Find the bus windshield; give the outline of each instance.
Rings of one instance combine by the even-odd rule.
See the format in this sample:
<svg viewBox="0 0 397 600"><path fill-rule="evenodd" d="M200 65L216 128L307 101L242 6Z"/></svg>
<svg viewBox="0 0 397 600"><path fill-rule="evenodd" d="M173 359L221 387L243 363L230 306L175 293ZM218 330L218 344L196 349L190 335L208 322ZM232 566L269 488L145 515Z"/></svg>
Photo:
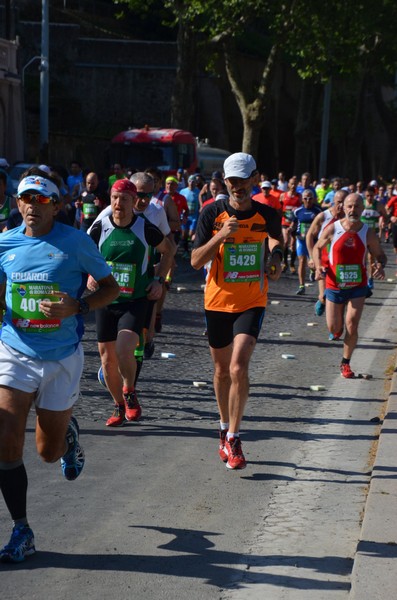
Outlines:
<svg viewBox="0 0 397 600"><path fill-rule="evenodd" d="M148 167L153 166L165 171L177 170L179 168L188 169L194 158L194 147L189 144L173 144L151 142L149 143L115 143L111 145L110 154L110 159L112 164L119 163L126 167L131 167L140 171Z"/></svg>

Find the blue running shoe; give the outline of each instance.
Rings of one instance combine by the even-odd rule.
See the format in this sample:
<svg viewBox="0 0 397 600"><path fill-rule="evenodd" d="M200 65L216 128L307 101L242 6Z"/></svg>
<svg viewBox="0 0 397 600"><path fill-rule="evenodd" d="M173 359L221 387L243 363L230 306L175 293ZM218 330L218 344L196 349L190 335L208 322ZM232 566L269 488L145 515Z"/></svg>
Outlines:
<svg viewBox="0 0 397 600"><path fill-rule="evenodd" d="M368 287L371 291L374 287L374 282L372 277L371 276L368 280Z"/></svg>
<svg viewBox="0 0 397 600"><path fill-rule="evenodd" d="M104 377L102 366L101 365L98 371L98 375L97 375L99 383L105 388L107 389L106 383Z"/></svg>
<svg viewBox="0 0 397 600"><path fill-rule="evenodd" d="M35 553L34 536L33 531L26 525L16 525L13 529L9 543L0 550L0 561L6 563L18 563L24 561L26 556L29 556Z"/></svg>
<svg viewBox="0 0 397 600"><path fill-rule="evenodd" d="M79 427L76 418L72 415L68 428L66 436L66 440L68 444L68 449L64 456L61 459L61 465L64 477L70 481L75 480L80 474L83 469L85 461L85 457L84 452L79 443Z"/></svg>
<svg viewBox="0 0 397 600"><path fill-rule="evenodd" d="M324 314L325 310L325 303L324 303L319 300L318 300L315 305L315 313L317 316L321 316Z"/></svg>

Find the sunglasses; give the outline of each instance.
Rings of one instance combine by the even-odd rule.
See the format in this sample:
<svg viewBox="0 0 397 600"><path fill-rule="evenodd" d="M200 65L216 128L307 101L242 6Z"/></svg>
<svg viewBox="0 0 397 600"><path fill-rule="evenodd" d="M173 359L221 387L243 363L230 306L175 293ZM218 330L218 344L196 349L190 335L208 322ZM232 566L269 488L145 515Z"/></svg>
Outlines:
<svg viewBox="0 0 397 600"><path fill-rule="evenodd" d="M44 205L52 203L55 200L50 196L45 196L41 194L40 194L21 193L18 197L19 200L26 204L30 204L33 202L37 202L38 204L42 204Z"/></svg>
<svg viewBox="0 0 397 600"><path fill-rule="evenodd" d="M153 196L154 192L136 192L137 197L141 199L143 199L147 198L150 200Z"/></svg>

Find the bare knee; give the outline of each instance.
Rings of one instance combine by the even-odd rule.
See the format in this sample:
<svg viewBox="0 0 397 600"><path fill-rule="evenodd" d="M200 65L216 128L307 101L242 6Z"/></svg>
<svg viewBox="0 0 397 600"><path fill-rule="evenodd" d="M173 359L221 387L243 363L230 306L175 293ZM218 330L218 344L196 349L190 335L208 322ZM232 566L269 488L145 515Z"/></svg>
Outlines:
<svg viewBox="0 0 397 600"><path fill-rule="evenodd" d="M215 364L214 369L214 374L215 378L219 381L228 381L230 378L230 372L229 367L227 367L223 365Z"/></svg>
<svg viewBox="0 0 397 600"><path fill-rule="evenodd" d="M65 452L66 446L66 442L64 441L61 446L57 445L56 447L50 446L43 444L37 444L37 451L41 459L46 463L53 463L62 457Z"/></svg>
<svg viewBox="0 0 397 600"><path fill-rule="evenodd" d="M238 382L248 378L248 364L240 362L236 362L231 365L230 370L230 375L233 381L237 381Z"/></svg>

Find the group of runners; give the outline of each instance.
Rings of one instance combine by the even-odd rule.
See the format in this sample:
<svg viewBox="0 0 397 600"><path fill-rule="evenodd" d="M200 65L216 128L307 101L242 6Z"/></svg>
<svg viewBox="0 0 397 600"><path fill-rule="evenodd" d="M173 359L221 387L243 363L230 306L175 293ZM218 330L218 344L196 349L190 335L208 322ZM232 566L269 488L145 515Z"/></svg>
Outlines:
<svg viewBox="0 0 397 600"><path fill-rule="evenodd" d="M138 367L134 352L142 343L142 331L154 331L154 304L162 300L177 247L173 235L179 228L182 211L166 210L166 202L177 192L173 175L167 182L167 195L161 199L157 194L156 172L135 173L131 178L114 179L110 192L110 205L93 220L86 233L55 221L62 204L57 177L34 167L24 175L18 187L17 202L23 224L0 235L0 279L5 293L4 314L0 345L0 488L14 524L10 540L0 551L1 562L20 562L35 551L34 536L28 522L26 504L27 476L23 460L24 433L31 404L36 406L36 443L38 452L45 462L59 461L66 480L76 480L84 467L84 453L79 441L79 426L71 411L78 396L83 360L81 345L84 315L95 309L102 378L114 401L114 412L105 425L116 428L128 420L139 420L142 410L135 390ZM193 230L185 223L192 238L191 265L196 269L207 269L204 303L209 347L214 366L214 388L219 414L219 456L229 470L245 469L246 463L240 439L240 427L249 393L249 364L264 319L269 279L277 281L286 265L285 249L296 234L300 289L304 284L306 262L321 285L325 281L318 301L325 306L328 329L336 337L344 336L341 376L353 378L350 361L357 339L358 325L368 291L367 252L371 257L371 277L383 279L386 258L374 229L361 220L365 204L360 194L334 194L330 209L324 212L314 203L315 195L309 185L302 190L302 204L293 208L287 201L280 209L252 199L259 173L253 156L240 152L226 158L222 182L209 184L218 191L202 209ZM195 190L191 179L188 190ZM187 201L193 202L195 193Z"/></svg>

